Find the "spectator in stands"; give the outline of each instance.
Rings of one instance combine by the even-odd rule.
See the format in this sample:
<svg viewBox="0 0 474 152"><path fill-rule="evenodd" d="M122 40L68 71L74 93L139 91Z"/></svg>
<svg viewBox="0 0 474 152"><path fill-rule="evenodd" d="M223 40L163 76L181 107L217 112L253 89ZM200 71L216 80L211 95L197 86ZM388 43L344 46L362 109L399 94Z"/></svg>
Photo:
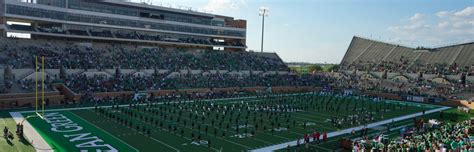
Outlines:
<svg viewBox="0 0 474 152"><path fill-rule="evenodd" d="M140 49L132 46L112 43L110 44L99 44L104 46L91 48L86 46L79 46L69 42L56 42L61 45L52 45L49 43L34 43L22 42L25 40L17 40L14 46L6 46L5 49L8 50L6 64L16 68L30 68L34 66L34 56L46 56L46 68L56 68L65 67L68 69L111 69L116 67L120 67L126 69L151 69L155 68L173 70L191 69L196 70L230 70L275 71L288 71L287 66L277 57L268 57L262 54L245 52L215 51L208 50L199 52L195 51L188 51L178 48L168 48L156 47Z"/></svg>
<svg viewBox="0 0 474 152"><path fill-rule="evenodd" d="M198 74L193 74L179 75L171 77L166 77L169 73L166 74L149 76L131 75L122 75L119 77L108 77L104 75L97 75L88 77L84 75L69 76L65 81L66 85L76 91L84 93L87 92L106 92L129 91L154 90L169 89L200 88L217 88L240 87L245 87L262 86L266 87L277 86L313 86L323 84L321 77L313 75L301 75L303 76L285 74L283 75L277 75L279 74L262 76L256 75L248 75L244 76L225 74L210 74L206 75Z"/></svg>
<svg viewBox="0 0 474 152"><path fill-rule="evenodd" d="M448 123L442 123L438 125L431 124L429 125L423 125L428 128L418 130L416 129L411 133L406 135L402 138L386 142L382 142L382 140L367 140L362 143L356 143L355 147L360 148L354 151L366 150L379 151L470 151L474 150L472 146L473 142L469 140L469 135L472 134L472 129L469 120L467 120L462 122L454 124Z"/></svg>

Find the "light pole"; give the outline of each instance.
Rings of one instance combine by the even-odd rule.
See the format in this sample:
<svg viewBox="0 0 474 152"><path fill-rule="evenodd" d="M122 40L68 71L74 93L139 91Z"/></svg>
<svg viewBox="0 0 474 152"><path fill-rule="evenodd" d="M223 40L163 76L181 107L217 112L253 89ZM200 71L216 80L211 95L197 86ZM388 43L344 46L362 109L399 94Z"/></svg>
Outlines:
<svg viewBox="0 0 474 152"><path fill-rule="evenodd" d="M265 21L265 17L267 17L269 13L269 8L267 7L262 7L264 6L260 7L259 16L262 16L262 30L261 45L261 52L263 52L264 34L264 29Z"/></svg>

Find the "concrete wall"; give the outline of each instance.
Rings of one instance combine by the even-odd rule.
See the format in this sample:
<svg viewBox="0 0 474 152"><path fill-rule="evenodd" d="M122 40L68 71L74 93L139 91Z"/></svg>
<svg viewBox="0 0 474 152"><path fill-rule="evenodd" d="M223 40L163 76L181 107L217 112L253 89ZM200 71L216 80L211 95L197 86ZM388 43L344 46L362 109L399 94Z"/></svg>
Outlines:
<svg viewBox="0 0 474 152"><path fill-rule="evenodd" d="M467 76L466 79L466 81L468 81L472 83L474 83L474 76Z"/></svg>
<svg viewBox="0 0 474 152"><path fill-rule="evenodd" d="M132 75L137 76L148 76L152 75L148 73L143 71L140 71L136 72Z"/></svg>
<svg viewBox="0 0 474 152"><path fill-rule="evenodd" d="M418 74L416 73L405 73L407 74L403 74L406 76L410 78L410 79L414 79L418 78ZM424 75L424 77L425 77L425 76Z"/></svg>
<svg viewBox="0 0 474 152"><path fill-rule="evenodd" d="M372 74L378 78L382 78L383 72L371 72Z"/></svg>
<svg viewBox="0 0 474 152"><path fill-rule="evenodd" d="M445 75L446 79L451 80L455 80L456 81L461 79L461 76L459 75L446 75L446 77Z"/></svg>
<svg viewBox="0 0 474 152"><path fill-rule="evenodd" d="M22 79L31 73L34 72L34 69L13 69L12 72L14 75L15 79Z"/></svg>
<svg viewBox="0 0 474 152"><path fill-rule="evenodd" d="M0 69L0 80L3 80L4 78L4 69Z"/></svg>
<svg viewBox="0 0 474 152"><path fill-rule="evenodd" d="M236 75L239 76L243 75L243 73L236 71L232 71L226 74L232 75Z"/></svg>
<svg viewBox="0 0 474 152"><path fill-rule="evenodd" d="M45 72L52 77L54 77L55 76L59 78L60 70L58 69L45 69Z"/></svg>
<svg viewBox="0 0 474 152"><path fill-rule="evenodd" d="M81 73L87 76L87 77L91 77L100 75L104 75L108 77L110 77L114 76L106 72L97 71L93 71L93 72L88 71L86 72Z"/></svg>
<svg viewBox="0 0 474 152"><path fill-rule="evenodd" d="M44 75L44 79L45 78L48 76L53 77L53 76L47 73L39 72L35 72L31 73L30 75L28 75L21 80L35 80L37 77L39 81L40 80L41 80Z"/></svg>

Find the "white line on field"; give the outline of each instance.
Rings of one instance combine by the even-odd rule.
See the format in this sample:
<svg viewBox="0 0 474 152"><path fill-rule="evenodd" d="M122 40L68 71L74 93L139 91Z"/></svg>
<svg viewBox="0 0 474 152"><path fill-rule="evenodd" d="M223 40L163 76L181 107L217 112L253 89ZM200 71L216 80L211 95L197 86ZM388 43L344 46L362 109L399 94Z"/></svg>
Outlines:
<svg viewBox="0 0 474 152"><path fill-rule="evenodd" d="M138 152L140 151L127 143L116 137L105 131L101 128L92 123L87 120L86 120L72 112L69 112L73 115L86 122L92 125L98 129L112 137L128 146L132 148L136 151Z"/></svg>

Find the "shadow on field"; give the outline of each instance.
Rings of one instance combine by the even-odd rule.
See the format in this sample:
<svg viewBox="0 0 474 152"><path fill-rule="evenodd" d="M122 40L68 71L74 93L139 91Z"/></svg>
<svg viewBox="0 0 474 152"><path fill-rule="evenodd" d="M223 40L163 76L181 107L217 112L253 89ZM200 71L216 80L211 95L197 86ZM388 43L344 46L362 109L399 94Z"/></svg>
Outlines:
<svg viewBox="0 0 474 152"><path fill-rule="evenodd" d="M10 140L6 140L6 142L7 142L9 146L14 146L14 145Z"/></svg>
<svg viewBox="0 0 474 152"><path fill-rule="evenodd" d="M1 111L0 114L0 129L4 130L2 129L5 127L9 128L10 133L11 132L15 132L16 128L16 123L10 115L8 111ZM21 146L32 147L31 143L27 142L29 141L24 138L21 138L14 134L14 139L8 140L4 139L7 141L0 143L0 147L2 147L2 145L13 147L16 146ZM2 137L3 139L3 133L0 133ZM2 151L1 149L0 151Z"/></svg>
<svg viewBox="0 0 474 152"><path fill-rule="evenodd" d="M31 145L25 138L21 138L20 137L19 142L27 146L31 146Z"/></svg>

